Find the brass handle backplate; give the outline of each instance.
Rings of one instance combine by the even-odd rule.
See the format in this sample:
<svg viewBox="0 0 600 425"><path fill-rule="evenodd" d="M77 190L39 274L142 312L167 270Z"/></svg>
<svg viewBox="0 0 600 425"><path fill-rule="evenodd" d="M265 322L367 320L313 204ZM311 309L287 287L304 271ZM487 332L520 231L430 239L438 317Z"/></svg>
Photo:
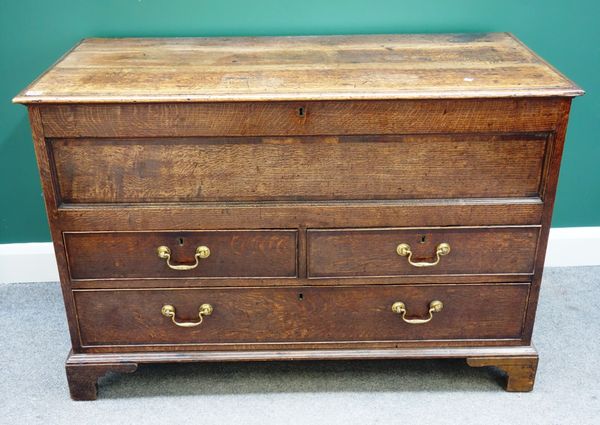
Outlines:
<svg viewBox="0 0 600 425"><path fill-rule="evenodd" d="M427 323L433 319L433 313L441 312L444 306L442 302L438 300L430 301L428 314L429 314L428 318L424 319L420 319L414 318L412 319L406 318L407 311L404 302L400 301L394 302L392 306L392 311L395 313L400 314L403 321L410 324L422 324Z"/></svg>
<svg viewBox="0 0 600 425"><path fill-rule="evenodd" d="M195 268L199 265L199 260L204 259L210 256L210 249L205 246L197 246L195 254L195 264L190 265L182 264L171 264L170 260L171 258L171 250L166 246L159 246L157 249L158 258L165 259L168 267L174 270L181 270L179 271L191 270Z"/></svg>
<svg viewBox="0 0 600 425"><path fill-rule="evenodd" d="M178 322L176 319L176 313L175 308L171 305L167 305L162 306L161 312L163 316L170 318L174 324L180 327L194 327L200 325L203 321L203 316L210 316L213 311L213 307L209 304L202 304L199 309L198 318L199 316L199 321L195 322Z"/></svg>
<svg viewBox="0 0 600 425"><path fill-rule="evenodd" d="M408 261L412 266L417 267L429 267L436 266L440 261L441 257L449 254L451 250L449 243L440 243L436 248L436 260L432 262L427 262L421 261L417 262L412 260L413 253L409 244L402 243L397 246L396 251L399 256L408 257Z"/></svg>

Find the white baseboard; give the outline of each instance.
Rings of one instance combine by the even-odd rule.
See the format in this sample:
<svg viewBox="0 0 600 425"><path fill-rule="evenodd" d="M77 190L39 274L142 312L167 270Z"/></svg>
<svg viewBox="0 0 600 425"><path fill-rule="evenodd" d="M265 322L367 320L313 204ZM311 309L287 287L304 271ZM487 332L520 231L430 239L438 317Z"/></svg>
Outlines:
<svg viewBox="0 0 600 425"><path fill-rule="evenodd" d="M0 244L0 283L27 282L50 282L59 280L52 243L40 243ZM571 228L551 228L545 264L549 267L582 266L600 265L600 227L575 227Z"/></svg>
<svg viewBox="0 0 600 425"><path fill-rule="evenodd" d="M550 267L579 266L587 266L600 265L600 227L572 227L570 228L551 228L549 238L548 246L546 254L545 266Z"/></svg>
<svg viewBox="0 0 600 425"><path fill-rule="evenodd" d="M0 244L0 283L27 282L51 282L59 280L58 269L56 264L54 251L52 243L48 242L46 243L28 243Z"/></svg>

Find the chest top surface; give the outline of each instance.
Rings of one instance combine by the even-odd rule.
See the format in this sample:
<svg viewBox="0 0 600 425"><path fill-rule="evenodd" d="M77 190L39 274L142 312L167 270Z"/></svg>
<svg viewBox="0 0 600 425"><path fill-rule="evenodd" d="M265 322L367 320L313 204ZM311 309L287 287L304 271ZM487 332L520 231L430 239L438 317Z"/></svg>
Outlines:
<svg viewBox="0 0 600 425"><path fill-rule="evenodd" d="M18 103L96 103L312 100L422 99L551 96L576 96L583 93L581 89L554 69L509 33L485 33L481 34L390 35L275 37L199 38L132 38L116 39L100 38L84 39L14 99Z"/></svg>

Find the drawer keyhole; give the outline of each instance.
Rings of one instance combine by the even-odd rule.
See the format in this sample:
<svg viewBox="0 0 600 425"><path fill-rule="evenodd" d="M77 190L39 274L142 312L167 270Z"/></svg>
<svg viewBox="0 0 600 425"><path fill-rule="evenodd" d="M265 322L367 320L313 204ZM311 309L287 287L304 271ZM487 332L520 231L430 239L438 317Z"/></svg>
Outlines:
<svg viewBox="0 0 600 425"><path fill-rule="evenodd" d="M426 236L424 235L423 234L420 238L420 243L422 244L426 242Z"/></svg>
<svg viewBox="0 0 600 425"><path fill-rule="evenodd" d="M184 238L180 237L179 239L178 237L178 244L181 246L185 245L184 244Z"/></svg>
<svg viewBox="0 0 600 425"><path fill-rule="evenodd" d="M306 112L304 107L299 107L298 110L298 116L303 117L304 117Z"/></svg>
<svg viewBox="0 0 600 425"><path fill-rule="evenodd" d="M299 293L298 296L298 300L302 301L304 299L303 294L304 293Z"/></svg>

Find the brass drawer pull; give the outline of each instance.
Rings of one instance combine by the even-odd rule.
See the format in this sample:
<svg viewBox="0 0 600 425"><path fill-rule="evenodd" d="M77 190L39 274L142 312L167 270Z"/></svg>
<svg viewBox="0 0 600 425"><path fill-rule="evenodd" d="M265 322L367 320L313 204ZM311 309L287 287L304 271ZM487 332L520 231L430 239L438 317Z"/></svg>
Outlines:
<svg viewBox="0 0 600 425"><path fill-rule="evenodd" d="M195 264L192 265L178 264L175 265L170 263L171 254L171 250L166 246L161 246L157 248L158 257L162 259L166 259L166 262L169 268L183 271L187 270L191 270L197 267L200 259L204 259L210 256L210 249L205 246L199 246L196 248L195 259Z"/></svg>
<svg viewBox="0 0 600 425"><path fill-rule="evenodd" d="M200 325L203 321L203 316L210 316L213 311L213 307L209 304L202 304L199 309L199 321L195 322L178 322L175 317L176 313L175 308L171 305L164 305L161 310L163 316L171 318L172 322L176 325L182 327L194 327Z"/></svg>
<svg viewBox="0 0 600 425"><path fill-rule="evenodd" d="M412 261L412 253L410 245L402 243L397 246L396 251L398 255L403 256L408 256L408 261L412 266L417 267L429 267L437 265L440 261L441 257L449 254L451 250L449 243L440 243L436 248L436 260L432 262L416 262Z"/></svg>
<svg viewBox="0 0 600 425"><path fill-rule="evenodd" d="M433 313L441 312L443 308L443 304L440 300L435 300L430 302L428 311L429 317L425 319L407 319L406 316L407 312L405 304L401 301L393 303L392 308L393 312L401 315L402 320L410 324L422 324L427 323L433 319Z"/></svg>

